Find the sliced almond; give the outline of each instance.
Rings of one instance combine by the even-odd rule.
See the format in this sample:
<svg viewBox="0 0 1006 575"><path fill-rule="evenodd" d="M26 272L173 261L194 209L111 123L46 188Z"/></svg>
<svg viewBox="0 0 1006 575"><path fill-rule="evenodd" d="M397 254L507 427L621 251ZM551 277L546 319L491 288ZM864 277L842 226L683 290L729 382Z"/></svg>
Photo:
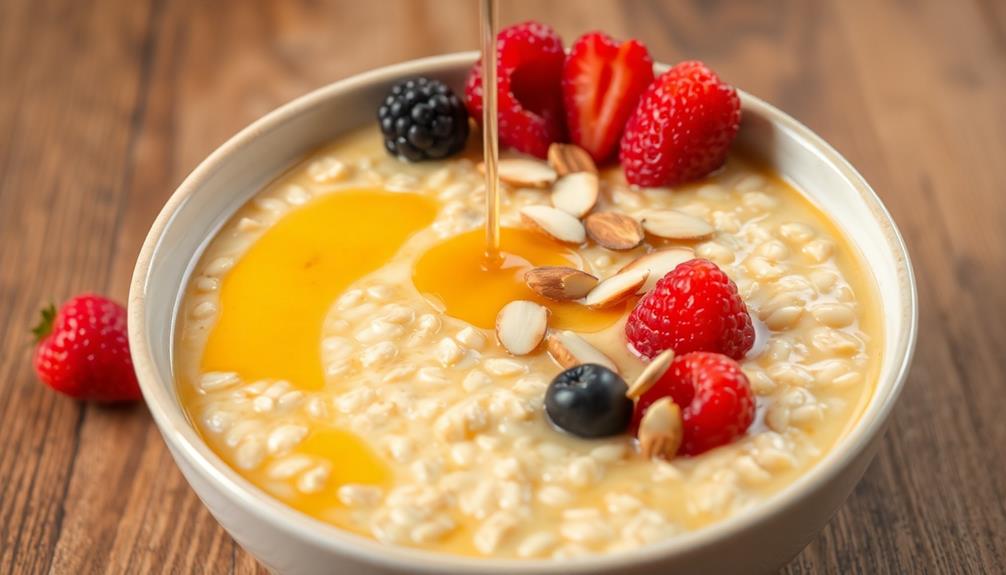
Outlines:
<svg viewBox="0 0 1006 575"><path fill-rule="evenodd" d="M501 345L509 352L514 355L525 355L536 349L546 335L549 310L534 302L523 300L516 300L505 305L498 314L496 320L496 334Z"/></svg>
<svg viewBox="0 0 1006 575"><path fill-rule="evenodd" d="M619 273L633 269L648 269L651 273L639 293L644 293L653 289L654 285L668 273L674 270L678 265L695 257L694 252L687 248L670 248L647 253L637 258L619 270Z"/></svg>
<svg viewBox="0 0 1006 575"><path fill-rule="evenodd" d="M586 238L586 233L583 225L578 219L563 211L549 206L535 205L522 208L521 213L522 219L544 233L559 241L574 244L582 244Z"/></svg>
<svg viewBox="0 0 1006 575"><path fill-rule="evenodd" d="M501 181L516 187L530 187L545 188L555 182L558 176L554 169L541 161L521 158L509 158L500 160L497 164L497 175ZM480 163L478 167L479 171L485 173L485 163Z"/></svg>
<svg viewBox="0 0 1006 575"><path fill-rule="evenodd" d="M597 168L592 158L588 152L578 146L571 144L552 143L548 150L548 161L560 177L567 174L579 172L597 173Z"/></svg>
<svg viewBox="0 0 1006 575"><path fill-rule="evenodd" d="M534 292L546 298L559 301L573 300L582 298L598 284L598 278L583 271L568 267L548 266L534 268L526 272L524 278L526 284Z"/></svg>
<svg viewBox="0 0 1006 575"><path fill-rule="evenodd" d="M643 229L639 222L630 216L617 212L602 212L592 214L583 221L588 236L599 245L607 249L619 251L633 249L642 243L645 238Z"/></svg>
<svg viewBox="0 0 1006 575"><path fill-rule="evenodd" d="M565 369L584 364L598 364L618 373L618 369L615 363L607 356L578 335L570 331L549 332L545 339L545 345L548 352L555 361Z"/></svg>
<svg viewBox="0 0 1006 575"><path fill-rule="evenodd" d="M599 193L599 182L596 174L585 172L574 172L561 177L555 183L551 196L552 205L578 218L585 216L596 204Z"/></svg>
<svg viewBox="0 0 1006 575"><path fill-rule="evenodd" d="M637 268L616 274L600 282L583 300L584 305L593 308L604 308L615 304L637 293L645 283L650 273L646 268Z"/></svg>
<svg viewBox="0 0 1006 575"><path fill-rule="evenodd" d="M672 349L668 349L655 357L644 369L632 384L626 392L626 396L631 399L637 399L647 392L667 371L674 359L675 355Z"/></svg>
<svg viewBox="0 0 1006 575"><path fill-rule="evenodd" d="M668 397L662 397L648 407L641 420L637 434L642 455L649 459L658 458L668 460L672 459L677 453L683 440L683 421L680 408Z"/></svg>
<svg viewBox="0 0 1006 575"><path fill-rule="evenodd" d="M659 237L669 239L694 240L702 239L713 235L715 230L712 226L703 220L676 210L660 210L646 213L642 221L642 225L646 232Z"/></svg>

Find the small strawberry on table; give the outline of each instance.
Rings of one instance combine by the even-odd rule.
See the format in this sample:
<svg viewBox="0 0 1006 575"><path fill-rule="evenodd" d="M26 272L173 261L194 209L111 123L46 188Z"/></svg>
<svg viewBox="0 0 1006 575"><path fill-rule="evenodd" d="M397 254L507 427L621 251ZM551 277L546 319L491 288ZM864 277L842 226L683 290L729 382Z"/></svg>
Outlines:
<svg viewBox="0 0 1006 575"><path fill-rule="evenodd" d="M54 305L42 310L42 321L33 330L37 343L34 355L34 368L40 379L51 388L76 399L103 402L122 402L139 400L141 395L130 354L126 328L126 310L115 302L98 295L84 294L70 299L57 310Z"/></svg>

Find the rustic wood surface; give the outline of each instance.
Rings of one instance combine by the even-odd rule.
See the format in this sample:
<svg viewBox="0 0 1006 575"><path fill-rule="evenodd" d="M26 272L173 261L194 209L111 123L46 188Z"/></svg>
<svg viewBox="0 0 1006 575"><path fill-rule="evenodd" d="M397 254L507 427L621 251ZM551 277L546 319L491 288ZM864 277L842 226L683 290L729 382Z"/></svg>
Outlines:
<svg viewBox="0 0 1006 575"><path fill-rule="evenodd" d="M247 123L298 94L366 69L415 57L476 47L476 1L160 0L0 0L0 394L0 573L246 573L265 572L216 525L178 473L144 407L112 408L81 405L42 388L32 373L28 329L41 305L85 290L100 291L124 300L133 262L148 227L171 191L204 156ZM1006 99L1006 3L999 0L710 2L504 1L503 22L534 18L553 24L568 41L591 27L643 40L657 59L703 58L730 81L790 112L830 141L856 165L882 196L906 235L920 281L921 327L915 366L879 455L856 490L819 537L785 569L786 573L1002 573L1006 566L1006 426L1002 413L1006 370Z"/></svg>

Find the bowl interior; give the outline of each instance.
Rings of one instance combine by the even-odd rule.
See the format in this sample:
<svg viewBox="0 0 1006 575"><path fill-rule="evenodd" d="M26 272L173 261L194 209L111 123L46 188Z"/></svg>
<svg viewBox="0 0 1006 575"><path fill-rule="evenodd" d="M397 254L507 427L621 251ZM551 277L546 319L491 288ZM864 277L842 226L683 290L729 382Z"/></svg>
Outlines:
<svg viewBox="0 0 1006 575"><path fill-rule="evenodd" d="M257 191L312 150L346 132L374 121L374 107L395 80L407 75L425 74L439 78L460 90L465 73L478 54L471 52L404 63L363 74L318 90L284 106L251 125L217 150L185 180L159 215L141 251L129 298L129 328L134 360L147 403L170 447L206 471L265 516L345 552L380 551L386 560L460 562L471 561L404 549L393 549L348 534L296 512L265 495L234 472L204 445L186 420L173 388L172 353L174 318L189 272L209 240L236 210ZM840 155L807 128L757 98L742 93L744 119L739 144L754 151L826 211L862 254L876 281L883 311L884 355L875 393L857 426L808 474L751 512L632 554L667 553L684 546L702 544L747 526L795 501L852 459L880 430L903 382L914 344L916 317L914 283L905 247L890 216L864 180ZM489 566L485 560L477 560L480 566Z"/></svg>

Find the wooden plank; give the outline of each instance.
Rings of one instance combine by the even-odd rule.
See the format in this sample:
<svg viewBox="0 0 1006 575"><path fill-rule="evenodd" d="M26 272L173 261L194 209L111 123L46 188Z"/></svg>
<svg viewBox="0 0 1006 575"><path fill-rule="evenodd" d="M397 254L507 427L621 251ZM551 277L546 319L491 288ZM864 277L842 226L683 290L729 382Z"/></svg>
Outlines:
<svg viewBox="0 0 1006 575"><path fill-rule="evenodd" d="M145 34L149 6L143 2L105 2L85 3L48 1L44 2L7 2L2 5L0 57L4 87L0 105L0 297L0 320L6 328L0 333L0 516L0 573L34 573L46 571L66 516L64 504L70 477L77 464L82 424L93 411L41 388L31 372L30 345L27 331L42 304L84 289L106 291L118 211L123 195L123 178L131 117L137 101L141 64L133 47Z"/></svg>

